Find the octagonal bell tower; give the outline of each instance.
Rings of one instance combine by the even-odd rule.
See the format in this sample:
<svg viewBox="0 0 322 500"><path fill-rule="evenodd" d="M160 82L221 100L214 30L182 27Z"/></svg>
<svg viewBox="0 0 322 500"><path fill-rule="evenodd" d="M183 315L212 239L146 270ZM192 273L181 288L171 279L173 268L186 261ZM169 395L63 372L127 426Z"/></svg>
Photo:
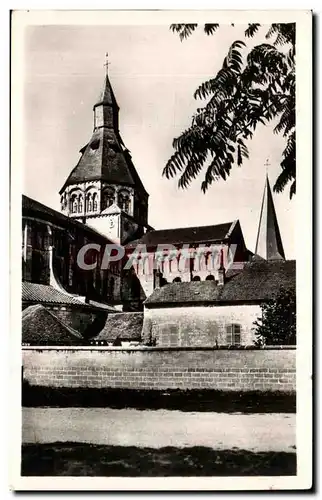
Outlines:
<svg viewBox="0 0 322 500"><path fill-rule="evenodd" d="M148 195L134 166L129 150L125 147L119 132L119 108L108 76L108 61L106 61L106 73L103 87L98 99L93 108L94 116L94 124L93 131L90 141L80 150L81 156L77 164L68 177L60 192L61 200L61 209L64 214L84 222L115 242L122 244L142 236L148 224Z"/></svg>

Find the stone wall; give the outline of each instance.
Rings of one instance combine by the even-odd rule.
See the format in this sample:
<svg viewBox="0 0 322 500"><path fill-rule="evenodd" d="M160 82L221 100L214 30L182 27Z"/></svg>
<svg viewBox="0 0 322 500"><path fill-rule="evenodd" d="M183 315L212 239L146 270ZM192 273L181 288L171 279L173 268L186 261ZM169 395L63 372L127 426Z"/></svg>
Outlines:
<svg viewBox="0 0 322 500"><path fill-rule="evenodd" d="M61 216L47 207L46 211L42 212L37 203L33 202L37 208L23 207L23 213L22 240L23 244L22 253L22 276L23 280L47 285L51 285L50 256L50 248L52 244L54 249L52 266L56 280L70 293L83 296L88 295L118 303L121 301L120 295L121 285L119 270L115 267L114 271L98 269L95 273L81 269L77 264L77 256L80 249L86 244L90 243L99 244L101 248L100 256L95 251L95 261L98 255L101 262L105 246L108 242L103 236L90 230L86 225L80 226L70 222L70 219ZM114 281L113 292L111 293L108 285L112 277ZM85 261L87 260L90 252L87 252Z"/></svg>
<svg viewBox="0 0 322 500"><path fill-rule="evenodd" d="M37 348L27 347L22 349L23 367L23 379L32 386L58 387L150 389L164 390L169 389L207 389L227 391L272 391L295 392L295 380L296 351L294 348L252 349L213 349L163 348L120 348L98 347L64 348Z"/></svg>
<svg viewBox="0 0 322 500"><path fill-rule="evenodd" d="M227 345L227 326L234 324L240 324L241 340L241 345L252 345L255 340L254 327L253 323L261 314L260 306L256 305L225 305L219 306L176 307L166 308L145 309L145 316L143 332L143 336L146 342L153 338L158 346L191 346L214 347L216 344L221 345Z"/></svg>

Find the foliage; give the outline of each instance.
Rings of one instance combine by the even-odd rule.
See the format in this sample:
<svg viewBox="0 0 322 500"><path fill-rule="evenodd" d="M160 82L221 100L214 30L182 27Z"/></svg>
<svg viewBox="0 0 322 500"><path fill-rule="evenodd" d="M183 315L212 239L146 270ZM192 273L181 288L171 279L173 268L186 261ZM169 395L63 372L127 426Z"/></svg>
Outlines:
<svg viewBox="0 0 322 500"><path fill-rule="evenodd" d="M294 290L281 289L273 299L261 305L262 317L253 323L256 327L255 333L257 338L256 345L296 345L296 298Z"/></svg>
<svg viewBox="0 0 322 500"><path fill-rule="evenodd" d="M275 192L280 192L290 183L290 198L296 192L295 174L295 24L272 24L265 37L272 43L265 43L256 46L246 54L246 43L241 40L234 41L224 59L222 67L214 77L200 85L194 95L195 99L206 100L206 104L198 109L192 119L191 126L178 137L173 140L174 153L168 161L162 174L169 178L179 175L178 186L185 189L205 168L204 179L201 186L204 193L214 181L221 178L225 180L234 164L240 166L245 158L249 157L248 144L259 124L267 124L274 119L278 120L274 133L285 136L286 143L281 164L281 171L274 186ZM198 24L177 24L170 27L183 40L196 30ZM244 37L253 37L261 27L258 23L249 24ZM219 24L209 24L204 26L205 33L209 35L215 33Z"/></svg>

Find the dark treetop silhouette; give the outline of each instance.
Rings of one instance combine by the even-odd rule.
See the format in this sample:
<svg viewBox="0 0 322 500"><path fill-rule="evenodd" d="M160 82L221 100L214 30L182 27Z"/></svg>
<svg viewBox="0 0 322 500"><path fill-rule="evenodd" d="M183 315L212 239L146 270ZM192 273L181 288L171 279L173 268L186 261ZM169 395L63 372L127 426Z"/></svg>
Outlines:
<svg viewBox="0 0 322 500"><path fill-rule="evenodd" d="M198 109L192 119L191 126L172 142L175 152L168 161L162 174L169 178L179 174L178 187L185 188L205 169L204 179L200 187L205 192L212 182L221 178L225 180L230 173L233 164L242 165L243 159L249 156L247 145L260 123L265 125L274 119L278 122L273 132L284 135L286 143L280 164L281 171L274 185L274 191L281 192L290 182L290 198L296 193L295 124L295 23L287 24L272 24L266 34L266 39L270 42L257 45L246 54L247 44L243 41L237 40L232 43L224 60L222 67L214 77L200 85L193 96L197 99L207 100L206 104ZM173 24L170 29L179 34L181 40L185 39L197 28L197 24ZM260 24L250 24L245 32L245 39L254 36L260 28ZM203 29L207 35L213 35L219 27L219 24L206 24Z"/></svg>

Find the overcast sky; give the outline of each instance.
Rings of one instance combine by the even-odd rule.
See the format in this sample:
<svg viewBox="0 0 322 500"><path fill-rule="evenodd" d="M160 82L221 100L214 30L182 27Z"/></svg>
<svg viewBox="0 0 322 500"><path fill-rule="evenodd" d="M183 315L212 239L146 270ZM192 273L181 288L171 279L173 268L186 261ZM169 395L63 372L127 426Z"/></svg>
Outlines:
<svg viewBox="0 0 322 500"><path fill-rule="evenodd" d="M269 157L268 173L272 186L278 174L281 155L285 141L272 133L272 127L260 127L249 144L250 158L242 167L234 169L228 181L215 182L205 195L200 191L201 177L185 191L178 190L176 178L169 180L162 177L162 170L173 152L172 140L190 125L192 113L201 104L192 97L198 85L215 74L221 66L231 41L242 37L244 27L222 26L214 36L207 37L200 30L183 42L165 25L153 26L38 26L25 28L24 76L24 193L31 197L56 209L60 209L58 192L78 160L80 148L89 141L93 128L93 108L104 80L105 52L109 53L109 75L120 109L120 131L124 142L131 152L135 166L149 194L149 223L157 229L221 223L239 219L248 248L254 251L266 172L265 161ZM289 201L289 187L283 194L273 195L286 257L295 258L294 228L295 200ZM248 44L264 42L264 36L260 35Z"/></svg>

